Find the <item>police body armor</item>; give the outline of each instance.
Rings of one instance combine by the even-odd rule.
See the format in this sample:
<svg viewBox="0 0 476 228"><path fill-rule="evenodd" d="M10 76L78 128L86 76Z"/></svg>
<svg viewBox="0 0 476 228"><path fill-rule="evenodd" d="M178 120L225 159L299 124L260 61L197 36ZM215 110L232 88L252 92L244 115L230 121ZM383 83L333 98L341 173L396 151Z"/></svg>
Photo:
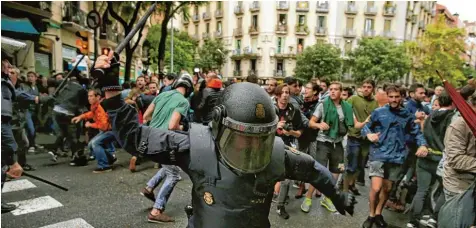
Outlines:
<svg viewBox="0 0 476 228"><path fill-rule="evenodd" d="M191 162L189 167L190 171L189 173L193 184L192 198L193 208L193 216L189 227L199 228L206 227L271 227L268 219L275 183L284 179L285 167L285 157L284 144L280 138L275 139L271 161L264 171L256 174L238 174L229 167L222 161L220 161L219 154L216 150L210 127L197 124L192 124L190 131L190 148Z"/></svg>

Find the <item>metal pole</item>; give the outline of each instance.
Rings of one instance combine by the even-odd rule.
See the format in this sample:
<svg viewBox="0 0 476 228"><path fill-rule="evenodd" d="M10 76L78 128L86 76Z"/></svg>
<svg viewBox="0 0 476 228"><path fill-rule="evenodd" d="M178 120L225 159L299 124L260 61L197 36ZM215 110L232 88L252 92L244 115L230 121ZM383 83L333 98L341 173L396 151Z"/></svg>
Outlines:
<svg viewBox="0 0 476 228"><path fill-rule="evenodd" d="M97 28L95 29L94 30L94 57L95 61L96 61L98 54L97 50L98 46L97 32ZM96 10L96 1L93 1L93 9Z"/></svg>
<svg viewBox="0 0 476 228"><path fill-rule="evenodd" d="M173 19L172 17L171 24L171 72L173 72L174 68L173 64L174 56L174 46L173 48L174 42L173 43L174 39L174 32L173 23Z"/></svg>

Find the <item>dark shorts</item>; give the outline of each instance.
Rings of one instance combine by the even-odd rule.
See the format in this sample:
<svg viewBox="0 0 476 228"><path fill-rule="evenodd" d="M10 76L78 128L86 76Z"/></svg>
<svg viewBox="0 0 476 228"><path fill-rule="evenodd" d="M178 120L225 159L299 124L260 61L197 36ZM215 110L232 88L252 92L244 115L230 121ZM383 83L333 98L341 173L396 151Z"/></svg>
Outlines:
<svg viewBox="0 0 476 228"><path fill-rule="evenodd" d="M402 172L402 164L387 163L379 161L370 161L369 168L369 177L380 177L384 179L389 180L394 182L400 180L400 176Z"/></svg>
<svg viewBox="0 0 476 228"><path fill-rule="evenodd" d="M317 141L317 147L315 160L322 165L327 167L331 173L342 173L344 170L344 151L343 147L342 142L334 143Z"/></svg>

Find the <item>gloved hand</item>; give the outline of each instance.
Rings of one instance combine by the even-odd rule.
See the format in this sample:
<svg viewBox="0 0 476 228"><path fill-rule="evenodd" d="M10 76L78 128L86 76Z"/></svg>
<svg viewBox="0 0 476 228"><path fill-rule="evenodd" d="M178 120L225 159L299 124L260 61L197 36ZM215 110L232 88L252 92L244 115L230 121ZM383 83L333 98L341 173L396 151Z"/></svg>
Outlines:
<svg viewBox="0 0 476 228"><path fill-rule="evenodd" d="M334 197L330 197L336 209L340 214L345 215L347 211L351 216L352 216L354 212L354 207L357 202L354 195L352 193L340 192L342 193L337 193Z"/></svg>
<svg viewBox="0 0 476 228"><path fill-rule="evenodd" d="M119 82L119 78L120 58L119 54L111 51L107 55L103 55L99 56L95 63L94 67L91 72L91 77L97 81L97 87L106 91L119 91L123 89Z"/></svg>

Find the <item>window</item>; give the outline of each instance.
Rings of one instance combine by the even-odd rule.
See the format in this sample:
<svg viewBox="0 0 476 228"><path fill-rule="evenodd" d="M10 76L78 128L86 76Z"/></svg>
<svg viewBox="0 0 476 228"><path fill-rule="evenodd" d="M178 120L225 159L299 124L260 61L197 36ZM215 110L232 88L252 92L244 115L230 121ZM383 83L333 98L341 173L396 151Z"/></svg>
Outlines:
<svg viewBox="0 0 476 228"><path fill-rule="evenodd" d="M278 60L276 66L276 70L279 76L280 73L281 75L282 76L283 76L282 73L283 75L284 65L284 61L282 60Z"/></svg>
<svg viewBox="0 0 476 228"><path fill-rule="evenodd" d="M349 29L353 29L354 25L354 18L350 17L349 16L346 20L346 28Z"/></svg>
<svg viewBox="0 0 476 228"><path fill-rule="evenodd" d="M210 31L210 23L206 23L206 33L209 33Z"/></svg>
<svg viewBox="0 0 476 228"><path fill-rule="evenodd" d="M197 24L195 27L195 33L197 36L199 32L199 28Z"/></svg>
<svg viewBox="0 0 476 228"><path fill-rule="evenodd" d="M221 10L222 8L222 2L220 1L215 2L217 3L217 10Z"/></svg>
<svg viewBox="0 0 476 228"><path fill-rule="evenodd" d="M344 48L345 53L348 54L352 49L352 41L350 40L346 40Z"/></svg>
<svg viewBox="0 0 476 228"><path fill-rule="evenodd" d="M196 6L194 7L195 15L199 15L199 10L198 6Z"/></svg>
<svg viewBox="0 0 476 228"><path fill-rule="evenodd" d="M299 25L305 25L306 19L305 15L299 15L298 17Z"/></svg>
<svg viewBox="0 0 476 228"><path fill-rule="evenodd" d="M286 25L286 14L279 14L279 25Z"/></svg>
<svg viewBox="0 0 476 228"><path fill-rule="evenodd" d="M241 40L236 40L236 48L237 50L241 50Z"/></svg>
<svg viewBox="0 0 476 228"><path fill-rule="evenodd" d="M257 47L258 43L257 38L253 38L251 41L251 45L253 52L256 52L257 51Z"/></svg>
<svg viewBox="0 0 476 228"><path fill-rule="evenodd" d="M241 69L241 61L239 60L235 60L235 71L240 71Z"/></svg>
<svg viewBox="0 0 476 228"><path fill-rule="evenodd" d="M297 46L297 53L301 53L303 51L304 47L304 39L300 38L297 40L298 45Z"/></svg>
<svg viewBox="0 0 476 228"><path fill-rule="evenodd" d="M365 21L365 25L364 30L366 31L370 31L374 30L374 20L370 18L366 18Z"/></svg>
<svg viewBox="0 0 476 228"><path fill-rule="evenodd" d="M252 59L251 62L251 69L252 71L256 71L256 59Z"/></svg>
<svg viewBox="0 0 476 228"><path fill-rule="evenodd" d="M390 19L386 19L384 23L384 30L385 32L389 32L391 29L391 21Z"/></svg>
<svg viewBox="0 0 476 228"><path fill-rule="evenodd" d="M252 18L252 24L253 28L258 28L258 15L253 15Z"/></svg>
<svg viewBox="0 0 476 228"><path fill-rule="evenodd" d="M222 30L222 23L223 22L219 21L217 23L217 30L220 34Z"/></svg>
<svg viewBox="0 0 476 228"><path fill-rule="evenodd" d="M375 2L373 1L368 1L367 3L367 7L371 8L372 7L374 6Z"/></svg>
<svg viewBox="0 0 476 228"><path fill-rule="evenodd" d="M238 28L242 28L242 18L240 17L238 18L237 19L237 26Z"/></svg>
<svg viewBox="0 0 476 228"><path fill-rule="evenodd" d="M326 26L326 17L324 16L318 16L318 23L317 23L319 28L325 28Z"/></svg>
<svg viewBox="0 0 476 228"><path fill-rule="evenodd" d="M277 48L276 53L281 54L279 53L283 53L284 49L284 38L282 37L278 37Z"/></svg>

